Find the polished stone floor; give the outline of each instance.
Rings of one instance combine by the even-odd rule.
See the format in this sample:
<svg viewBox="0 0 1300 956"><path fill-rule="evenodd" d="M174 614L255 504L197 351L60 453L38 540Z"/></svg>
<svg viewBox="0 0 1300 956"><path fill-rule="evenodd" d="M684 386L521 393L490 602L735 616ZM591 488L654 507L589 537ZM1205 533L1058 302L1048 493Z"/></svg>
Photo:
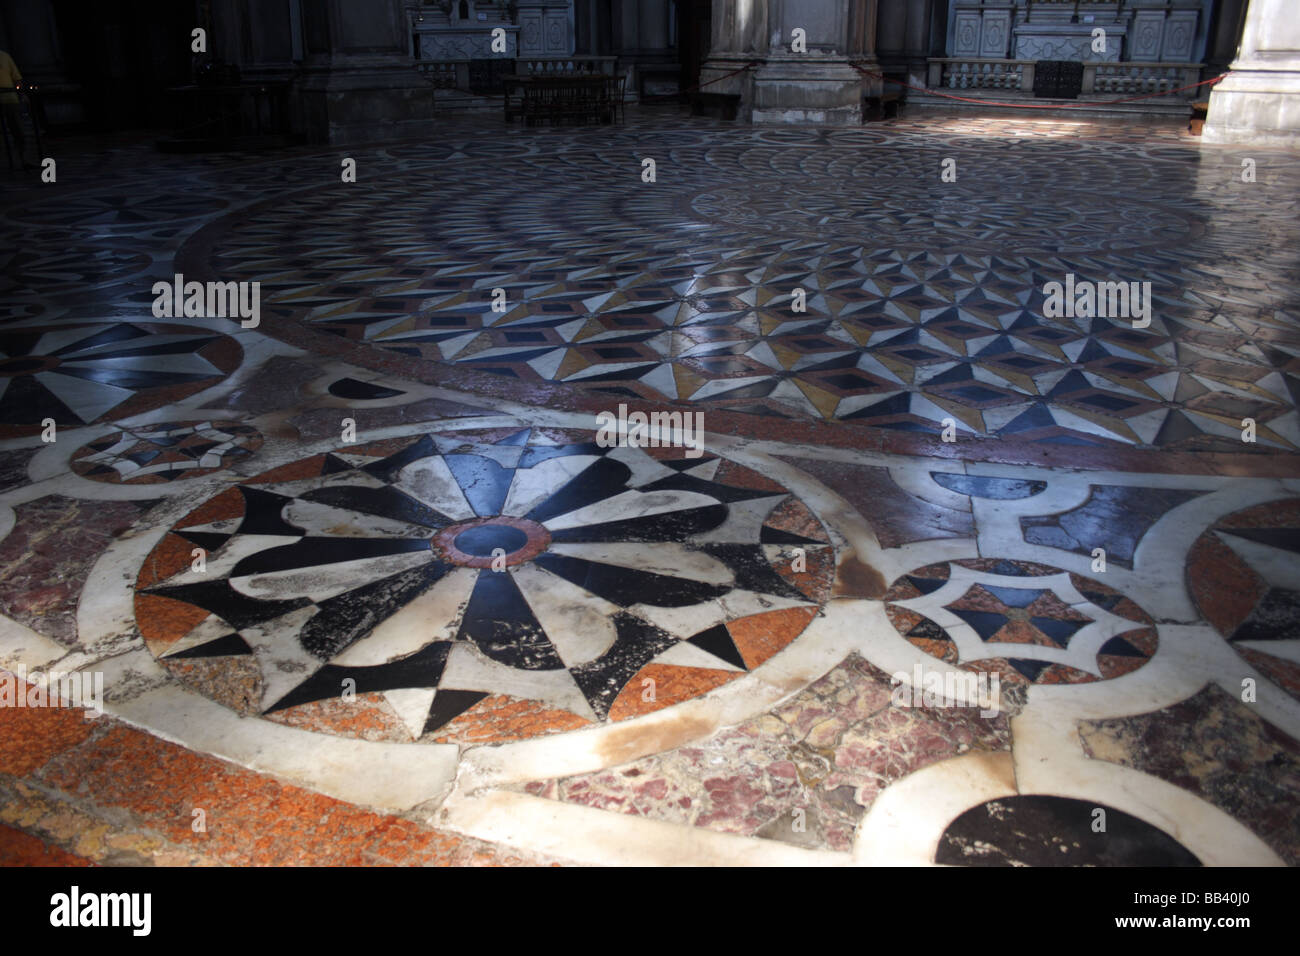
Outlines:
<svg viewBox="0 0 1300 956"><path fill-rule="evenodd" d="M430 142L222 157L161 156L144 140L58 142L58 182L5 178L2 215L21 240L0 262L0 855L0 863L296 863L1178 865L1300 864L1300 154L1205 146L1174 124L924 113L852 130L751 128L646 109L613 129L520 130L485 115L449 119ZM105 715L14 705L11 677L55 671L102 675ZM197 310L156 310L154 283L258 282L259 324ZM622 409L700 423L664 446L601 428ZM1051 284L1125 283L1131 308L1052 307ZM342 158L356 159L356 182L341 182Z"/></svg>

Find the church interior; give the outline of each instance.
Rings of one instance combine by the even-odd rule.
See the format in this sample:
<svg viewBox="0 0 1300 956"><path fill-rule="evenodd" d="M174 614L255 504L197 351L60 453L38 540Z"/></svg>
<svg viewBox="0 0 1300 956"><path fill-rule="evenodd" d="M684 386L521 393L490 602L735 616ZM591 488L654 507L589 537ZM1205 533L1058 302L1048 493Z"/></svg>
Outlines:
<svg viewBox="0 0 1300 956"><path fill-rule="evenodd" d="M1300 18L1288 0L0 0L0 217L0 866L1286 866L1300 864Z"/></svg>

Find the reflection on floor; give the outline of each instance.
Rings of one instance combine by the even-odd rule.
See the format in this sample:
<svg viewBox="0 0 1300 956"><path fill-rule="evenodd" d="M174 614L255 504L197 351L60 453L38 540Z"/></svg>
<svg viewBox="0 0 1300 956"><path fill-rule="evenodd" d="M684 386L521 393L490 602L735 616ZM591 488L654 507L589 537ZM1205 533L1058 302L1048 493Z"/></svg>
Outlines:
<svg viewBox="0 0 1300 956"><path fill-rule="evenodd" d="M358 151L358 183L338 183L336 150L200 159L66 142L57 186L13 190L3 215L23 236L0 287L0 863L736 863L1008 865L1300 864L1300 417L1300 302L1296 265L1300 156L1256 149L1257 181L1242 183L1238 151L1204 146L1168 126L929 115L852 130L760 129L647 111L618 129L517 130L477 117L450 123L436 141ZM262 320L153 312L155 282L259 282ZM1148 301L1120 314L1054 314L1047 287L1120 281ZM702 448L641 427L612 442L598 415L620 411L703 416ZM40 705L49 672L102 679L104 717Z"/></svg>

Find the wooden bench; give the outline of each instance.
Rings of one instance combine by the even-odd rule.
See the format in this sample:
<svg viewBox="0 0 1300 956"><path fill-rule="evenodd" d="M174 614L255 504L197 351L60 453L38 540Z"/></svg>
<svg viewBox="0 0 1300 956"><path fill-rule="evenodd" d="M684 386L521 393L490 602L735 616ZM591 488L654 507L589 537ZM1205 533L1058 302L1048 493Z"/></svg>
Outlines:
<svg viewBox="0 0 1300 956"><path fill-rule="evenodd" d="M514 72L501 76L501 85L503 96L504 118L509 123L524 114L524 80L533 76L548 77L603 75L613 77L618 58L599 56L575 56L571 57L529 57L516 59ZM616 111L621 111L623 87L620 86Z"/></svg>
<svg viewBox="0 0 1300 956"><path fill-rule="evenodd" d="M525 125L532 126L540 123L561 124L609 123L615 121L621 113L625 77L597 73L567 75L527 76L518 78L518 85L522 91L521 113Z"/></svg>

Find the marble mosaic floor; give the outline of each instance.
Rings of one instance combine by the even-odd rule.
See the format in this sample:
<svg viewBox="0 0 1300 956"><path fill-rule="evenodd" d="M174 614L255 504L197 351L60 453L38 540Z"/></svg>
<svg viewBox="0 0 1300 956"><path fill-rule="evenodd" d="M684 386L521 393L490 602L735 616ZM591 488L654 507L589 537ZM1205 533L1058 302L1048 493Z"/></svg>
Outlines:
<svg viewBox="0 0 1300 956"><path fill-rule="evenodd" d="M103 675L105 714L0 705L0 863L1224 865L1300 864L1300 216L1300 155L1254 149L1255 182L1241 181L1241 151L1203 145L1170 125L924 114L854 130L754 129L647 109L619 128L506 130L492 116L449 121L436 140L355 152L302 149L266 157L158 156L144 142L62 142L58 184L6 180L1 214L24 241L0 262L0 689L49 670ZM1151 319L1047 317L1044 284L1065 279L1151 283ZM261 283L261 322L153 313L153 284L185 280ZM630 411L703 414L701 447L610 446L597 415ZM357 158L358 182L338 182L342 155Z"/></svg>

